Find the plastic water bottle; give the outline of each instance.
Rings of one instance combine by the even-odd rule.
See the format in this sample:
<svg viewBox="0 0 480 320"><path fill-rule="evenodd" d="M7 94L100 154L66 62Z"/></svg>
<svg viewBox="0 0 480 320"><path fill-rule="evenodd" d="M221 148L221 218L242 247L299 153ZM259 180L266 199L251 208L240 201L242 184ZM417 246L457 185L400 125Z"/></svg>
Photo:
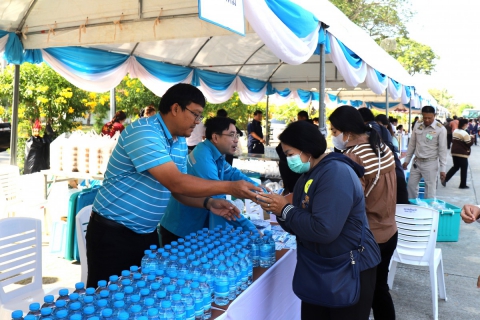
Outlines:
<svg viewBox="0 0 480 320"><path fill-rule="evenodd" d="M172 308L171 307L171 302L167 300L163 301L162 300L161 307L159 310L158 316L159 320L174 320L175 318L175 316Z"/></svg>
<svg viewBox="0 0 480 320"><path fill-rule="evenodd" d="M79 299L79 294L74 292L69 295L69 300L70 298L68 305L67 303L67 307L71 304L75 302L80 302Z"/></svg>
<svg viewBox="0 0 480 320"><path fill-rule="evenodd" d="M110 320L114 318L112 318L113 310L109 308L105 308L107 309L102 310L101 315L101 319L104 320Z"/></svg>
<svg viewBox="0 0 480 320"><path fill-rule="evenodd" d="M270 265L270 246L267 241L266 236L267 238L267 234L265 231L264 237L261 239L262 241L259 248L259 266L262 268L268 268Z"/></svg>
<svg viewBox="0 0 480 320"><path fill-rule="evenodd" d="M28 311L27 315L31 315L35 316L36 319L39 319L41 315L40 306L40 304L38 303L31 303L29 306L29 313Z"/></svg>
<svg viewBox="0 0 480 320"><path fill-rule="evenodd" d="M59 292L59 296L56 301L63 300L67 303L69 302L69 293L68 289L60 289Z"/></svg>
<svg viewBox="0 0 480 320"><path fill-rule="evenodd" d="M177 274L178 278L183 279L185 278L185 276L188 272L187 259L183 258L181 259L179 259L177 271Z"/></svg>
<svg viewBox="0 0 480 320"><path fill-rule="evenodd" d="M23 317L23 311L21 310L16 310L12 312L11 316L12 320L21 320L25 319Z"/></svg>
<svg viewBox="0 0 480 320"><path fill-rule="evenodd" d="M203 275L199 279L199 288L203 295L204 311L204 319L210 319L211 317L211 309L212 295L212 291L207 282L207 277Z"/></svg>
<svg viewBox="0 0 480 320"><path fill-rule="evenodd" d="M186 320L194 320L195 318L194 300L190 293L191 292L190 288L186 287L182 289L182 297L181 301L184 303L186 312Z"/></svg>
<svg viewBox="0 0 480 320"><path fill-rule="evenodd" d="M118 316L121 312L125 312L125 305L124 301L115 301L113 305L113 317L118 317Z"/></svg>
<svg viewBox="0 0 480 320"><path fill-rule="evenodd" d="M185 279L178 279L176 285L175 289L174 294L181 294L181 290L185 287Z"/></svg>
<svg viewBox="0 0 480 320"><path fill-rule="evenodd" d="M55 319L67 319L68 315L68 312L65 308L64 310L60 310L56 312L55 317ZM27 319L27 317L24 318Z"/></svg>
<svg viewBox="0 0 480 320"><path fill-rule="evenodd" d="M150 253L148 256L148 257L145 264L145 270L149 270L149 272L154 272L157 270L158 266L158 261L157 257L155 253ZM142 267L142 271L144 270Z"/></svg>
<svg viewBox="0 0 480 320"><path fill-rule="evenodd" d="M132 305L130 309L130 319L136 320L143 315L142 311L142 307L139 305Z"/></svg>
<svg viewBox="0 0 480 320"><path fill-rule="evenodd" d="M96 316L95 312L95 308L93 306L83 307L83 319L90 319L92 317Z"/></svg>
<svg viewBox="0 0 480 320"><path fill-rule="evenodd" d="M204 315L204 310L203 295L201 291L199 289L199 282L195 281L191 283L191 293L194 300L195 314L195 320L202 320Z"/></svg>
<svg viewBox="0 0 480 320"><path fill-rule="evenodd" d="M247 286L249 286L253 281L253 264L249 256L249 251L248 249L244 249L243 252L245 254L245 258L244 258L247 264L247 276L248 274L247 281Z"/></svg>
<svg viewBox="0 0 480 320"><path fill-rule="evenodd" d="M166 300L166 292L164 291L158 291L156 294L156 302L155 307L156 305L157 309L160 309L162 300L163 301Z"/></svg>
<svg viewBox="0 0 480 320"><path fill-rule="evenodd" d="M44 302L41 308L55 308L54 296L52 295L47 295L45 296L44 297Z"/></svg>
<svg viewBox="0 0 480 320"><path fill-rule="evenodd" d="M69 320L82 320L82 316L81 314L77 314L71 315L70 313L70 317Z"/></svg>
<svg viewBox="0 0 480 320"><path fill-rule="evenodd" d="M118 320L127 320L129 319L129 315L128 312L124 311L123 311L119 313L117 317Z"/></svg>
<svg viewBox="0 0 480 320"><path fill-rule="evenodd" d="M149 309L153 308L154 306L155 300L152 298L146 298L144 302L143 310L145 314L146 313L147 313Z"/></svg>
<svg viewBox="0 0 480 320"><path fill-rule="evenodd" d="M84 308L90 306L94 307L95 305L94 306L94 301L93 296L85 296L83 302L83 306Z"/></svg>
<svg viewBox="0 0 480 320"><path fill-rule="evenodd" d="M222 265L220 265L216 274L215 275L215 285L214 292L215 298L214 300L217 305L222 306L227 305L229 302L229 281L228 276L226 270L226 266Z"/></svg>
<svg viewBox="0 0 480 320"><path fill-rule="evenodd" d="M196 260L192 262L192 265L190 269L190 272L193 276L193 280L197 280L202 274L202 270L200 266L200 261Z"/></svg>
<svg viewBox="0 0 480 320"><path fill-rule="evenodd" d="M248 284L248 264L246 260L245 259L245 254L243 253L239 253L241 254L238 254L239 261L239 265L241 269L241 289L242 291L246 289L248 287L247 282Z"/></svg>
<svg viewBox="0 0 480 320"><path fill-rule="evenodd" d="M79 282L75 284L75 289L77 289L73 292L76 293L79 295L79 300L82 301L83 301L83 297L86 293L85 284L83 282Z"/></svg>
<svg viewBox="0 0 480 320"><path fill-rule="evenodd" d="M237 286L236 292L237 297L241 292L241 278L242 280L241 273L241 268L239 262L239 258L235 256L233 257L232 258L233 266L235 271L236 277L236 288Z"/></svg>
<svg viewBox="0 0 480 320"><path fill-rule="evenodd" d="M149 255L152 253L151 250L147 249L148 250L144 250L144 255L141 260L141 270L144 270L146 268L148 259L149 259Z"/></svg>
<svg viewBox="0 0 480 320"><path fill-rule="evenodd" d="M150 296L150 290L147 288L143 288L142 290L141 288L140 295L140 304L143 305L145 301L145 299L149 298Z"/></svg>
<svg viewBox="0 0 480 320"><path fill-rule="evenodd" d="M58 318L58 313L64 310L68 315L68 311L66 307L66 301L64 300L59 300L55 302L54 316L57 318Z"/></svg>
<svg viewBox="0 0 480 320"><path fill-rule="evenodd" d="M95 289L95 294L97 298L98 299L102 290L107 290L107 281L105 280L99 280L97 284L98 286L96 290Z"/></svg>
<svg viewBox="0 0 480 320"><path fill-rule="evenodd" d="M108 301L105 299L101 299L96 301L95 302L95 306L96 314L99 316L101 316L102 311L110 306L108 306Z"/></svg>
<svg viewBox="0 0 480 320"><path fill-rule="evenodd" d="M186 310L185 305L181 300L181 295L179 294L174 294L172 297L172 308L174 312L175 316L175 320L186 320Z"/></svg>
<svg viewBox="0 0 480 320"><path fill-rule="evenodd" d="M191 273L187 273L185 276L185 287L186 287L190 288L191 286L192 281L193 283L193 275Z"/></svg>
<svg viewBox="0 0 480 320"><path fill-rule="evenodd" d="M252 253L251 251L252 261L253 267L258 267L259 265L260 247L262 243L262 240L259 235L255 235L251 237L251 247Z"/></svg>
<svg viewBox="0 0 480 320"><path fill-rule="evenodd" d="M271 232L268 232L267 244L268 243L270 247L270 266L272 266L276 261L276 251L275 242L274 240Z"/></svg>
<svg viewBox="0 0 480 320"><path fill-rule="evenodd" d="M228 260L226 264L227 268L226 270L228 279L229 287L229 292L228 299L231 301L235 299L237 295L236 292L237 287L236 284L237 276L235 272L235 268L233 266L233 262Z"/></svg>
<svg viewBox="0 0 480 320"><path fill-rule="evenodd" d="M39 318L40 319L42 320L46 318L51 318L53 316L52 313L52 308L48 307L44 308L43 308L40 310L41 314Z"/></svg>
<svg viewBox="0 0 480 320"><path fill-rule="evenodd" d="M123 281L125 279L130 279L131 281L130 275L131 277L131 274L129 270L122 270L121 274L119 278L120 281Z"/></svg>
<svg viewBox="0 0 480 320"><path fill-rule="evenodd" d="M77 302L70 303L69 306L69 315L72 315L77 314L82 315L82 309L81 311L82 305L79 301L75 301Z"/></svg>
<svg viewBox="0 0 480 320"><path fill-rule="evenodd" d="M111 298L110 297L110 293L108 289L106 290L102 290L96 298L98 299L96 300L105 299L110 303ZM84 297L84 304L85 302L85 298L87 298L88 297Z"/></svg>
<svg viewBox="0 0 480 320"><path fill-rule="evenodd" d="M159 320L159 312L157 308L150 308L152 309L148 309L147 316L147 317L144 316L139 318L138 320Z"/></svg>

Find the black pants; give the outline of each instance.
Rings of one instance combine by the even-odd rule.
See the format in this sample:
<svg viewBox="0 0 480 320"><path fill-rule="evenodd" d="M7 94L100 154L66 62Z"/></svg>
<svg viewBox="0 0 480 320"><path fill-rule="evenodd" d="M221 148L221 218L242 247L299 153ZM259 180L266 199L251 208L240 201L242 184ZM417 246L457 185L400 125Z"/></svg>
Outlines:
<svg viewBox="0 0 480 320"><path fill-rule="evenodd" d="M331 308L308 303L302 301L301 306L301 320L336 320L334 319L342 320L368 320L371 308L375 285L376 271L376 267L365 270L360 273L360 279L361 291L358 303L352 306L343 308Z"/></svg>
<svg viewBox="0 0 480 320"><path fill-rule="evenodd" d="M248 146L248 153L263 154L264 154L264 145L262 143L258 142L259 143L254 143Z"/></svg>
<svg viewBox="0 0 480 320"><path fill-rule="evenodd" d="M410 204L410 203L408 199L408 195L407 186L406 182L404 178L400 178L400 180L397 175L397 199L396 203L399 204Z"/></svg>
<svg viewBox="0 0 480 320"><path fill-rule="evenodd" d="M398 235L397 231L387 242L379 244L381 256L381 261L377 268L376 279L376 283L372 306L374 318L380 320L395 320L395 310L392 298L389 292L389 288L387 282L390 262L397 245Z"/></svg>
<svg viewBox="0 0 480 320"><path fill-rule="evenodd" d="M447 134L447 147L449 150L452 142L453 135L451 134Z"/></svg>
<svg viewBox="0 0 480 320"><path fill-rule="evenodd" d="M461 171L460 178L461 176L460 185L459 187L465 187L467 186L466 182L467 180L468 162L468 158L459 157L455 156L452 156L453 163L453 167L450 168L446 175L446 181L448 182L456 172L460 169Z"/></svg>
<svg viewBox="0 0 480 320"><path fill-rule="evenodd" d="M106 224L103 219L93 212L87 228L86 237L86 249L88 269L87 287L92 287L96 288L99 280L108 280L110 275L120 275L122 270L129 270L130 266L134 265L139 266L145 250L152 244L159 245L157 230L147 234L139 234L120 224L113 223L119 226Z"/></svg>
<svg viewBox="0 0 480 320"><path fill-rule="evenodd" d="M160 226L160 233L162 241L162 246L169 244L174 241L177 241L180 237L174 234L162 226Z"/></svg>

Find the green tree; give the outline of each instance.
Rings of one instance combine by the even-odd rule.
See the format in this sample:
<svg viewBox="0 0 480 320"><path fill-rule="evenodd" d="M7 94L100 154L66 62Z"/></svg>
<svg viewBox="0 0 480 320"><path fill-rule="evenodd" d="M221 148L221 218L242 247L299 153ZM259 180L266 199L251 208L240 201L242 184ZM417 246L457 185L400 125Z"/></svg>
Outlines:
<svg viewBox="0 0 480 320"><path fill-rule="evenodd" d="M444 89L440 89L432 88L434 89L429 89L428 91L437 102L440 106L447 108L452 115L452 116L455 115L460 116L461 114L458 109L459 105L455 103L453 99L453 95L449 94L447 89L443 88Z"/></svg>
<svg viewBox="0 0 480 320"><path fill-rule="evenodd" d="M415 15L409 0L331 0L332 3L336 6L353 22L363 29L379 44L383 39L390 38L396 38L397 49L388 53L398 60L411 75L418 73L430 75L435 67L435 60L440 58L433 51L431 47L417 42L408 38L408 31L405 24Z"/></svg>
<svg viewBox="0 0 480 320"><path fill-rule="evenodd" d="M407 38L396 38L397 49L389 53L400 62L410 75L419 74L423 74L430 75L433 70L434 72L435 64L435 60L440 58L434 53L431 47L428 46Z"/></svg>

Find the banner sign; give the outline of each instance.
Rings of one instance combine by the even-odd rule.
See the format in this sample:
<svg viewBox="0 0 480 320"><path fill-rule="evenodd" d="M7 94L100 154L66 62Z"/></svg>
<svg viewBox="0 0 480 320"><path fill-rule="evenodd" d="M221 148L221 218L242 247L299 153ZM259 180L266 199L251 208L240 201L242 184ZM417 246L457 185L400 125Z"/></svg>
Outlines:
<svg viewBox="0 0 480 320"><path fill-rule="evenodd" d="M198 6L199 18L243 36L245 36L245 24L243 0L198 0Z"/></svg>

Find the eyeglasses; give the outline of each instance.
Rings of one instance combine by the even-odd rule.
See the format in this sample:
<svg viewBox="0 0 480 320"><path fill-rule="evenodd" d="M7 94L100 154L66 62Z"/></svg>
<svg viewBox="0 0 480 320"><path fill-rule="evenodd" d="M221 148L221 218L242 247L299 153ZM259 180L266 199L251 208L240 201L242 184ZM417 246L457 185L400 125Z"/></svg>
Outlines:
<svg viewBox="0 0 480 320"><path fill-rule="evenodd" d="M185 107L186 111L187 109L191 114L195 116L195 120L196 122L204 120L202 119L205 117L200 114L198 114Z"/></svg>
<svg viewBox="0 0 480 320"><path fill-rule="evenodd" d="M223 134L219 134L219 135L223 135L228 136L232 139L234 140L238 140L240 136L240 135L235 133L225 134L221 133Z"/></svg>

